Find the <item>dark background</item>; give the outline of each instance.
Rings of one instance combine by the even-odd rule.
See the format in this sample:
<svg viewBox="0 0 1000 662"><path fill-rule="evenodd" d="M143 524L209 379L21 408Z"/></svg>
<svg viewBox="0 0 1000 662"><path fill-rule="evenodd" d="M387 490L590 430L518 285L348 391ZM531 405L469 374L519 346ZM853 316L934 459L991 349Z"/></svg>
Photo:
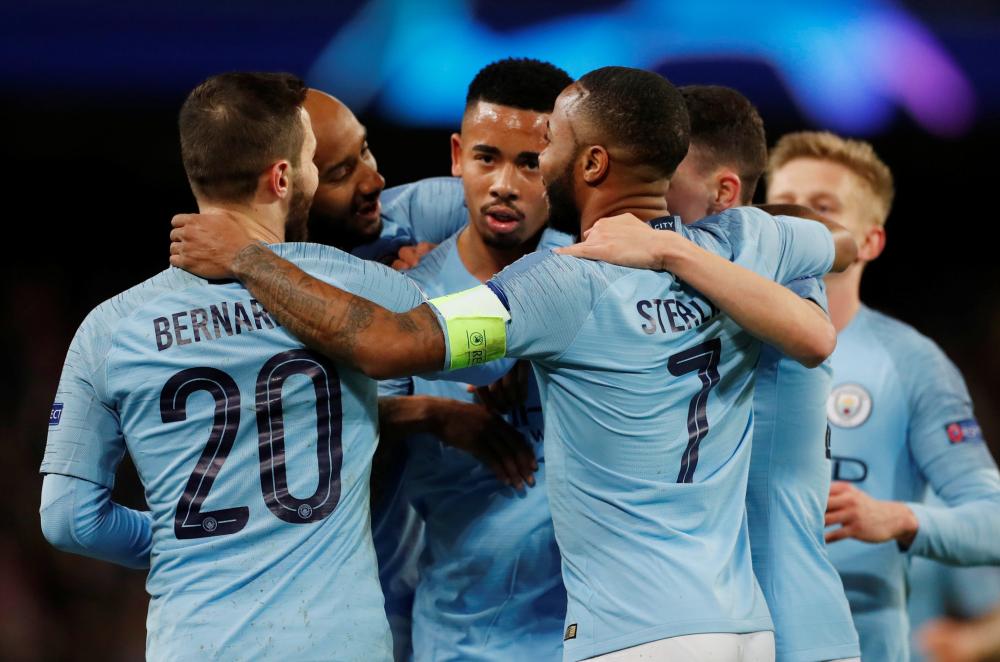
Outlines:
<svg viewBox="0 0 1000 662"><path fill-rule="evenodd" d="M3 134L6 255L0 262L0 359L7 375L0 383L0 430L8 479L0 517L0 659L141 659L145 616L144 574L59 553L47 546L38 528L39 465L44 447L47 417L67 346L78 324L94 305L167 267L170 216L195 209L180 163L175 116L188 90L209 74L232 69L287 70L304 76L338 25L352 17L362 3L301 2L291 11L263 2L201 4L182 2L137 8L125 3L46 3L4 8L0 29L0 115ZM868 269L861 294L868 304L903 320L936 340L966 376L984 432L996 451L1000 433L1000 264L995 246L996 151L1000 148L1000 16L993 2L949 2L946 16L930 1L905 3L969 77L977 97L974 123L959 135L938 137L898 110L881 132L866 136L896 175L897 197L888 225L888 250ZM727 56L665 62L656 67L677 83L722 83L740 88L760 106L772 141L786 131L817 127L797 110L779 75L764 65ZM449 172L448 128L404 126L381 119L376 108L357 108L389 186ZM473 3L479 18L490 25L523 24L568 13L556 3ZM126 465L119 478L118 499L134 506L144 503L133 471ZM576 2L573 10L613 8L622 2Z"/></svg>

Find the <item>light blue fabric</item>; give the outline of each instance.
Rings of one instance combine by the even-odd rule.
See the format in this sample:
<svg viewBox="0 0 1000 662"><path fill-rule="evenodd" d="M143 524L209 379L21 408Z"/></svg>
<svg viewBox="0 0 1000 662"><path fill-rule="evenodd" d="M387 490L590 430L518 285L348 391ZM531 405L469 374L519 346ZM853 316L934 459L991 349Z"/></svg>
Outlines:
<svg viewBox="0 0 1000 662"><path fill-rule="evenodd" d="M369 476L377 435L377 397L375 381L311 353L272 320L239 283L211 283L172 268L98 306L84 322L70 347L54 406L42 472L70 475L109 487L126 446L140 476L152 514L152 557L147 589L151 597L147 625L147 657L152 660L263 658L369 660L390 659L391 649L369 526ZM423 302L418 288L401 274L330 248L307 244L282 244L273 250L317 277L400 312Z"/></svg>
<svg viewBox="0 0 1000 662"><path fill-rule="evenodd" d="M828 556L824 539L824 515L829 491L831 466L827 444L826 403L830 392L831 372L829 362L809 370L772 346L764 346L758 363L754 401L754 428L747 496L748 522L754 571L766 598L775 627L777 662L805 662L858 657L858 638L841 581ZM826 296L820 278L794 280L789 288L827 310Z"/></svg>
<svg viewBox="0 0 1000 662"><path fill-rule="evenodd" d="M86 556L136 569L149 568L152 539L152 520L150 512L132 510L111 501L111 493L108 488L83 479L57 474L47 474L43 481L40 515L43 534L49 543L62 551Z"/></svg>
<svg viewBox="0 0 1000 662"><path fill-rule="evenodd" d="M907 608L911 629L911 662L923 662L925 659L917 647L912 645L920 629L932 620L946 617L969 619L981 617L1000 606L1000 566L996 565L961 567L949 565L921 557L912 557L907 577L909 590ZM925 503L936 506L946 505L931 492Z"/></svg>
<svg viewBox="0 0 1000 662"><path fill-rule="evenodd" d="M542 441L543 422L537 387L533 378L526 403L505 418L531 443L539 463L535 487L519 491L503 486L489 469L471 455L447 446L429 434L408 438L409 452L403 481L405 493L427 525L413 612L414 660L555 660L561 657L566 597L560 574L560 561L546 495L546 465ZM478 281L467 271L458 254L457 234L443 243L408 274L430 298L478 285ZM465 402L475 401L463 382L425 380L413 377L408 388L397 383L394 391L451 398Z"/></svg>
<svg viewBox="0 0 1000 662"><path fill-rule="evenodd" d="M545 414L546 466L550 502L568 596L566 659L576 660L672 636L710 632L751 632L773 628L752 570L744 504L752 425L753 374L760 344L698 294L669 274L630 269L542 252L519 260L492 279L488 285L509 311L507 356L533 359ZM771 278L791 279L824 273L833 261L832 237L822 226L739 209L682 229L674 218L669 223L709 249Z"/></svg>
<svg viewBox="0 0 1000 662"><path fill-rule="evenodd" d="M975 423L971 400L960 374L935 343L905 324L863 306L840 335L832 358L833 388L828 408L832 431L833 479L850 481L879 500L907 501L919 520L919 531L908 552L901 551L895 541L874 545L854 540L839 541L829 546L830 556L843 580L861 642L862 659L900 661L909 660L905 581L909 555L919 555L959 564L999 563L1000 555L996 532L1000 530L1000 475ZM922 505L928 485L941 496L945 506Z"/></svg>

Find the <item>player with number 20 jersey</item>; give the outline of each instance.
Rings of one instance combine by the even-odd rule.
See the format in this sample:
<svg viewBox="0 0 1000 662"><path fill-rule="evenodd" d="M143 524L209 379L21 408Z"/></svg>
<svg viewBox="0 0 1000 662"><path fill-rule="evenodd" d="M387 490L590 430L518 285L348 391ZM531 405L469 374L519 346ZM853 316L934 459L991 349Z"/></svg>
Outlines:
<svg viewBox="0 0 1000 662"><path fill-rule="evenodd" d="M369 474L378 431L376 382L303 348L237 282L213 283L172 268L98 306L82 324L69 350L56 400L63 413L50 432L41 472L77 477L111 488L118 463L127 449L139 473L152 514L153 541L147 589L151 597L148 618L147 658L152 660L251 659L282 657L298 660L391 660L391 643L383 606L369 524ZM305 244L282 244L273 249L317 277L399 312L422 302L420 291L404 276L330 248Z"/></svg>

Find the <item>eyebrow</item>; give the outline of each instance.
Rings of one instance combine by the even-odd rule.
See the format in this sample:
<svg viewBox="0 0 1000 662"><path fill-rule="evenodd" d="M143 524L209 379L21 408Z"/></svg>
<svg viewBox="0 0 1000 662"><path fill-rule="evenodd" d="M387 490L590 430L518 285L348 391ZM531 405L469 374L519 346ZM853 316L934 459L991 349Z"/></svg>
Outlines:
<svg viewBox="0 0 1000 662"><path fill-rule="evenodd" d="M338 162L327 167L323 172L323 176L325 176L342 166L349 165L358 160L356 156L352 155ZM362 135L362 138L358 146L364 145L368 139L367 129L365 129Z"/></svg>
<svg viewBox="0 0 1000 662"><path fill-rule="evenodd" d="M482 144L476 144L472 149L477 152L493 155L501 155L501 150L498 148L490 145ZM515 160L519 160L538 159L540 152L532 151L522 151L517 155Z"/></svg>

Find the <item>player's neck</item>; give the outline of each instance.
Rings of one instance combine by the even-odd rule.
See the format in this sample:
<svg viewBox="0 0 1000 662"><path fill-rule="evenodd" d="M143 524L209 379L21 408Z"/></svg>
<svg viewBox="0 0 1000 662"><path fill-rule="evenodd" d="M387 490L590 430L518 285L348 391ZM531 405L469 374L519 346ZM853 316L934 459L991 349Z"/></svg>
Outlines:
<svg viewBox="0 0 1000 662"><path fill-rule="evenodd" d="M463 264L470 273L481 282L487 281L504 268L526 254L535 250L541 235L541 231L531 239L518 245L506 248L501 248L487 244L471 224L462 231L457 241L457 249Z"/></svg>
<svg viewBox="0 0 1000 662"><path fill-rule="evenodd" d="M199 203L199 212L203 214L212 214L219 213L227 215L240 222L253 240L268 243L282 243L285 238L285 224L287 214L283 214L279 208L270 206L262 207L254 204L246 205L233 205L210 203Z"/></svg>
<svg viewBox="0 0 1000 662"><path fill-rule="evenodd" d="M646 187L646 188L614 195L594 196L581 210L581 235L593 226L599 219L629 213L644 221L649 221L669 214L664 190L660 188Z"/></svg>
<svg viewBox="0 0 1000 662"><path fill-rule="evenodd" d="M848 326L860 309L860 283L863 264L853 264L844 273L832 273L826 276L825 280L831 320L838 334Z"/></svg>

